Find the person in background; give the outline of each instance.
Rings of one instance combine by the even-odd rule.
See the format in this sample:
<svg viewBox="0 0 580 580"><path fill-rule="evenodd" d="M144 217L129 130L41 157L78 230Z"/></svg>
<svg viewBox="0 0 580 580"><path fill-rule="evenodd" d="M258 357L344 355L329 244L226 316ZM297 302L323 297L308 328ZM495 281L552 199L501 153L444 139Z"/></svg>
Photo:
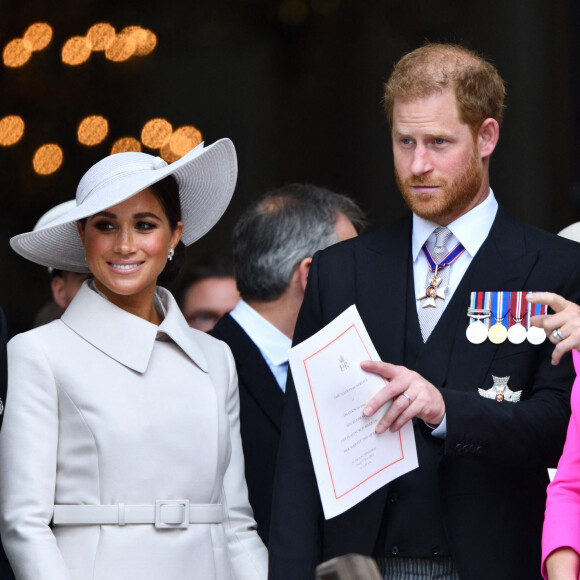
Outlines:
<svg viewBox="0 0 580 580"><path fill-rule="evenodd" d="M356 236L364 224L364 215L356 203L347 197L310 184L291 184L272 191L249 207L235 225L233 236L233 252L236 280L242 299L233 311L222 318L210 334L224 341L231 347L236 363L240 389L240 423L249 496L261 539L268 544L272 492L288 364L288 353L299 309L303 298L312 257L317 251L342 240Z"/></svg>
<svg viewBox="0 0 580 580"><path fill-rule="evenodd" d="M88 278L88 274L57 269L51 266L47 268L50 278L50 284L53 300L43 306L36 316L33 325L34 328L50 322L57 319L61 316L76 294L84 281ZM35 225L32 231L36 231L48 223L58 218L74 208L76 205L76 200L69 200L54 207L41 216Z"/></svg>
<svg viewBox="0 0 580 580"><path fill-rule="evenodd" d="M233 272L233 266L230 259L223 255L215 253L208 253L197 258L189 268L180 285L182 289L179 293L179 304L190 327L206 332L210 331L224 314L231 311L236 305L240 298Z"/></svg>
<svg viewBox="0 0 580 580"><path fill-rule="evenodd" d="M294 343L303 342L355 303L382 362L363 361L362 368L387 380L361 411L361 416L376 417L375 433L395 432L412 420L420 467L391 482L337 517L325 521L294 383L288 380L273 499L269 547L271 580L311 580L316 563L350 552L374 556L385 579L444 580L530 580L540 577L541 535L548 467L553 466L561 453L570 412L569 397L574 369L569 354L555 368L551 363L551 344L511 343L501 331L507 305L497 308L498 293L544 289L580 301L580 245L521 223L499 206L489 182L490 160L499 138L506 88L495 66L470 50L456 45L428 43L399 59L385 87L385 109L390 123L396 182L411 212L395 223L324 250L313 259L303 303L294 334ZM467 333L472 292L497 292L490 312L494 333L475 336ZM389 401L393 402L386 413L378 410Z"/></svg>
<svg viewBox="0 0 580 580"><path fill-rule="evenodd" d="M209 231L225 211L235 188L238 167L234 146L228 138L206 147L200 145L170 165L160 158L143 153L117 153L98 162L80 179L76 207L38 230L11 238L12 248L31 261L65 270L92 272L60 319L11 339L8 348L10 398L0 439L0 531L8 558L19 580L147 580L194 578L209 580L266 580L267 552L257 533L247 495L239 430L239 400L234 360L225 344L189 327L171 293L157 285L176 277L188 246Z"/></svg>

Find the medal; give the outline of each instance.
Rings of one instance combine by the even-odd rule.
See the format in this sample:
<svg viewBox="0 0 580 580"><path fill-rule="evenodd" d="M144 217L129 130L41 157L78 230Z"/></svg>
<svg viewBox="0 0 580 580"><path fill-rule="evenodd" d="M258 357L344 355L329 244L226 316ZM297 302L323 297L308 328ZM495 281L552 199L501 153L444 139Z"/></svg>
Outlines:
<svg viewBox="0 0 580 580"><path fill-rule="evenodd" d="M488 333L488 327L485 321L489 320L491 315L490 304L490 292L471 292L471 306L466 313L470 319L470 323L466 330L466 338L473 344L481 344L487 339Z"/></svg>
<svg viewBox="0 0 580 580"><path fill-rule="evenodd" d="M441 280L438 276L439 271L446 267L451 265L466 250L461 243L457 244L445 258L438 263L434 259L426 243L421 246L428 263L429 270L434 273L433 278L429 279L427 287L417 295L417 300L425 300L422 304L422 308L432 307L436 308L436 298L445 299L448 286L441 286Z"/></svg>
<svg viewBox="0 0 580 580"><path fill-rule="evenodd" d="M495 400L500 403L504 401L513 402L515 403L520 401L522 391L512 391L507 385L510 377L497 377L492 375L493 380L493 384L491 388L486 390L478 387L478 392L482 397Z"/></svg>
<svg viewBox="0 0 580 580"><path fill-rule="evenodd" d="M521 323L524 317L522 314L522 308L523 292L510 292L510 316L509 320L510 324L507 335L508 340L513 344L520 344L525 341L527 334L526 328Z"/></svg>
<svg viewBox="0 0 580 580"><path fill-rule="evenodd" d="M546 332L541 328L530 326L530 320L533 315L546 314L548 309L547 305L528 303L527 308L527 340L534 345L540 345L546 340Z"/></svg>
<svg viewBox="0 0 580 580"><path fill-rule="evenodd" d="M504 296L505 292L492 292L492 313L496 321L496 323L488 330L488 337L491 342L495 344L501 344L507 339L507 329L502 322L505 318L507 313L507 307L505 313L503 310Z"/></svg>

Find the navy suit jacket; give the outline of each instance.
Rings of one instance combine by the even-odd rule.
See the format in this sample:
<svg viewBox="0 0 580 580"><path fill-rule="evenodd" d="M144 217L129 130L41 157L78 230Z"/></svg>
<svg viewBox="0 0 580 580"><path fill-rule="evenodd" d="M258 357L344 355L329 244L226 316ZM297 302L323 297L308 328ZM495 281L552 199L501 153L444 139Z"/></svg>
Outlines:
<svg viewBox="0 0 580 580"><path fill-rule="evenodd" d="M576 302L580 301L580 245L528 226L511 217L500 207L488 237L469 267L413 368L441 391L446 405L447 435L435 445L440 510L451 553L462 580L528 580L540 577L540 544L547 478L546 467L555 466L561 453L570 412L569 397L574 373L569 353L556 368L550 364L553 345L547 340L540 347L529 344L471 344L466 337L470 291L547 290L557 292ZM382 360L403 365L407 317L417 312L407 313L408 293L415 294L410 284L412 219L410 215L391 226L328 248L314 257L294 339L297 344L314 333L355 303ZM388 495L388 485L340 516L325 522L295 390L290 379L288 383L275 486L269 549L271 579L312 580L316 563L348 552L373 555ZM519 403L499 402L481 397L476 389L492 387L492 376L510 376L509 387L523 392Z"/></svg>
<svg viewBox="0 0 580 580"><path fill-rule="evenodd" d="M242 328L230 315L226 313L209 334L227 343L232 351L236 364L238 375L240 399L240 427L245 464L245 473L249 494L249 498L258 527L258 532L264 543L268 546L273 482L279 441L284 399L284 395L258 348Z"/></svg>

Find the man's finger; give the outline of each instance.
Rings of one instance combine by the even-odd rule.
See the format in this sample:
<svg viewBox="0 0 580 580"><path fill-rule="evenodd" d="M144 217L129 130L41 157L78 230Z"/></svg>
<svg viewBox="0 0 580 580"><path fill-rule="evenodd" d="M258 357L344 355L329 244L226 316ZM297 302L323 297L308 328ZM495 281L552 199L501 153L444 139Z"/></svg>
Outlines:
<svg viewBox="0 0 580 580"><path fill-rule="evenodd" d="M569 305L569 301L557 294L550 292L541 292L537 293L527 294L526 297L527 301L534 304L543 304L547 305L555 312L559 312L563 310Z"/></svg>

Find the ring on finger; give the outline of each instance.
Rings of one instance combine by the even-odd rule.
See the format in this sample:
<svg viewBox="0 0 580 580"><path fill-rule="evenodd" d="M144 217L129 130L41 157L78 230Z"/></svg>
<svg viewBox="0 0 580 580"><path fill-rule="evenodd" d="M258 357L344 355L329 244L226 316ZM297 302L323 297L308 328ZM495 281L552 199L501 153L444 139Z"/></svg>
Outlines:
<svg viewBox="0 0 580 580"><path fill-rule="evenodd" d="M558 342L559 342L565 339L561 331L561 328L557 327L552 333L552 337Z"/></svg>
<svg viewBox="0 0 580 580"><path fill-rule="evenodd" d="M412 402L410 396L405 392L403 392L402 395L403 396L408 400L409 404L409 406Z"/></svg>

